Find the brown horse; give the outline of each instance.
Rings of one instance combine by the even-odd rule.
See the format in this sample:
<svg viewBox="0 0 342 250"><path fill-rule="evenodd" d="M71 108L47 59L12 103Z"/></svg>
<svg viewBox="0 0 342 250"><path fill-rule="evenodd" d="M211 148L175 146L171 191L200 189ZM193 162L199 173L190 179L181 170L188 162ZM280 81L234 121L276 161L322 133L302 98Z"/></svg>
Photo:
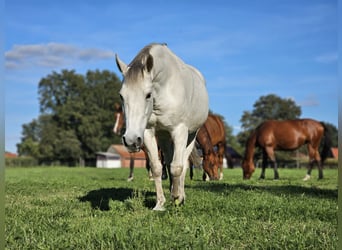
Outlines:
<svg viewBox="0 0 342 250"><path fill-rule="evenodd" d="M226 144L225 129L224 124L222 120L219 116L213 114L209 114L207 119L203 125L199 130L196 139L203 151L203 170L208 174L210 179L214 179L215 180L219 179L223 179L223 157L225 156L229 165L231 162L231 157L226 149ZM220 169L220 175L218 172ZM202 177L205 179L205 176ZM217 150L214 149L217 148Z"/></svg>
<svg viewBox="0 0 342 250"><path fill-rule="evenodd" d="M297 120L282 120L284 121L272 120L266 121L261 124L252 132L247 141L245 155L242 164L244 179L249 179L253 173L255 169L253 158L255 147L261 148L263 153L262 170L260 179L265 179L265 169L267 166L269 159L274 170L274 179L279 179L274 150L294 150L306 144L308 149L309 157L309 167L304 180L310 179L312 168L314 163L317 163L319 172L319 179L323 179L323 163L330 149L330 139L326 128L323 123L310 119L299 119ZM324 135L324 143L322 151L320 156L318 149Z"/></svg>
<svg viewBox="0 0 342 250"><path fill-rule="evenodd" d="M114 106L114 110L115 123L113 128L113 132L121 137L123 133L124 134L125 127L125 123L124 114L122 107L119 103L115 103ZM130 153L130 170L129 175L127 181L132 181L134 178L134 153ZM150 179L153 180L148 156L145 150L145 147L142 147L143 152L144 150L146 161L146 169L148 170ZM168 176L165 164L163 164L163 169L162 178L163 180L167 179ZM163 157L161 152L159 149L159 157L163 163Z"/></svg>

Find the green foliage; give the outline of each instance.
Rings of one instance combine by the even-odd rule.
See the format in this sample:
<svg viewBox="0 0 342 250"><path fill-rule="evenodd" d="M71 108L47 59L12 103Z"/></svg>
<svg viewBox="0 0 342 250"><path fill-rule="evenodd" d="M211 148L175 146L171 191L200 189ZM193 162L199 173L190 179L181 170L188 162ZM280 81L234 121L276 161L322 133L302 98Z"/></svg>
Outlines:
<svg viewBox="0 0 342 250"><path fill-rule="evenodd" d="M135 181L127 182L128 169L105 169L52 167L53 168L15 168L6 170L5 236L6 240L6 249L337 249L337 169L324 170L325 179L317 181L317 172L313 171L313 179L307 182L301 181L306 171L302 169L280 169L280 181L273 181L273 171L267 171L265 180L257 181L261 169L256 170L250 181L242 181L242 169L225 169L224 181L210 182L201 182L201 171L195 171L195 178L192 182L187 175L185 191L188 198L184 206L175 207L169 202L168 181L164 181L163 185L167 202L165 212L156 212L151 210L155 203L154 183L148 180L146 169L135 169Z"/></svg>
<svg viewBox="0 0 342 250"><path fill-rule="evenodd" d="M6 168L9 167L32 167L37 165L38 163L38 162L35 158L31 157L16 157L14 158L5 158L5 164Z"/></svg>
<svg viewBox="0 0 342 250"><path fill-rule="evenodd" d="M88 71L85 76L75 73L75 71L62 70L60 73L55 72L41 79L38 90L39 94L40 116L29 123L23 125L22 140L17 146L20 155L29 155L37 159L42 163L50 163L56 161L67 164L74 165L81 158L87 160L94 161L96 151L105 151L110 144L119 142L120 138L114 135L112 131L114 123L114 103L119 101L119 97L118 92L121 86L120 80L114 73L107 71Z"/></svg>
<svg viewBox="0 0 342 250"><path fill-rule="evenodd" d="M330 139L331 139L331 146L334 147L338 147L338 129L334 125L330 123L324 122L324 124L328 131Z"/></svg>

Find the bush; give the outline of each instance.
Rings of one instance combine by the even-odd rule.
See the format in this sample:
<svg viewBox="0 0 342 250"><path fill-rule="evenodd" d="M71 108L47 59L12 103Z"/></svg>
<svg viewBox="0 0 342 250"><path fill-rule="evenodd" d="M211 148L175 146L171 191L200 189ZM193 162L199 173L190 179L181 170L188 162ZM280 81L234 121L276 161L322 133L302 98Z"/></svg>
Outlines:
<svg viewBox="0 0 342 250"><path fill-rule="evenodd" d="M38 165L38 161L35 158L31 157L18 157L14 158L5 158L5 166L8 167L29 167L36 166Z"/></svg>

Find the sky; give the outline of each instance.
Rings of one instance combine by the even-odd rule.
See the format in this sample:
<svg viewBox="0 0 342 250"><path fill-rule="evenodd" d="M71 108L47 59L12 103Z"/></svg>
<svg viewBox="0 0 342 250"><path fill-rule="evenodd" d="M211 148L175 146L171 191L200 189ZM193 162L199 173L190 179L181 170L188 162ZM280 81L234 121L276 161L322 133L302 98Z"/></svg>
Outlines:
<svg viewBox="0 0 342 250"><path fill-rule="evenodd" d="M5 40L4 50L5 110L5 151L16 152L22 135L22 125L30 122L39 116L38 82L54 71L59 72L63 69L74 69L78 73L83 74L90 70L110 70L122 77L115 63L115 52L128 64L144 46L152 42L167 43L169 48L187 63L199 68L206 80L210 109L214 112L222 115L235 134L240 133L240 119L244 111L252 111L254 103L262 96L274 93L282 98L291 98L302 110L301 118L311 118L338 126L338 88L337 65L338 54L337 31L337 0L267 0L253 1L241 0L183 1L177 0L171 1L103 0L95 1L85 0L61 1L21 0L7 0L5 4L4 30Z"/></svg>

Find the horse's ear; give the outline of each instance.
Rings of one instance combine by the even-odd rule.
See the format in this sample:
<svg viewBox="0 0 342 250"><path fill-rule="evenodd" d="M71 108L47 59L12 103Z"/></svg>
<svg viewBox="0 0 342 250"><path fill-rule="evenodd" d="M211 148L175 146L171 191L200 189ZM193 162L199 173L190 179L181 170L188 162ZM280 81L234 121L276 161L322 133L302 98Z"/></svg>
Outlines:
<svg viewBox="0 0 342 250"><path fill-rule="evenodd" d="M116 63L118 68L123 75L125 75L128 69L128 66L122 61L120 59L116 53L115 55Z"/></svg>
<svg viewBox="0 0 342 250"><path fill-rule="evenodd" d="M153 57L150 55L148 55L147 60L146 58L145 68L147 72L150 72L152 70L153 66Z"/></svg>

